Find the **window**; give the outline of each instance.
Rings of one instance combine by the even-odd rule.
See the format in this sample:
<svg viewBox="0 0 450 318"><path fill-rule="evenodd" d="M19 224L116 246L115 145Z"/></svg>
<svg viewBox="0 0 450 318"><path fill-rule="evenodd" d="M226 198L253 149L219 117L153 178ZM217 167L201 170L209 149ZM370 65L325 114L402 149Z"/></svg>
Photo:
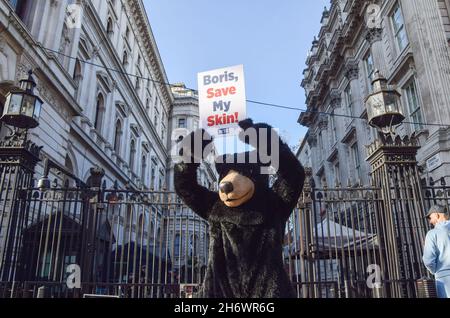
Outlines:
<svg viewBox="0 0 450 318"><path fill-rule="evenodd" d="M332 144L334 145L336 143L337 139L337 135L336 118L334 116L334 111L330 117L330 122L332 137Z"/></svg>
<svg viewBox="0 0 450 318"><path fill-rule="evenodd" d="M80 60L77 57L76 61L73 75L73 79L76 83L77 87L79 85L82 78L82 68Z"/></svg>
<svg viewBox="0 0 450 318"><path fill-rule="evenodd" d="M156 171L154 166L152 166L151 171L151 188L154 188L155 180L155 171Z"/></svg>
<svg viewBox="0 0 450 318"><path fill-rule="evenodd" d="M162 169L160 169L159 174L159 179L158 190L163 190L163 186L165 185L164 180L165 179L164 172Z"/></svg>
<svg viewBox="0 0 450 318"><path fill-rule="evenodd" d="M30 17L32 5L34 1L30 0L9 0L9 4L10 3L21 20L22 20L27 26L30 21L28 21Z"/></svg>
<svg viewBox="0 0 450 318"><path fill-rule="evenodd" d="M338 186L340 183L340 171L339 162L338 162L334 164L334 172L335 182Z"/></svg>
<svg viewBox="0 0 450 318"><path fill-rule="evenodd" d="M131 171L134 171L135 156L136 152L136 143L134 139L132 139L130 145L130 149L129 166Z"/></svg>
<svg viewBox="0 0 450 318"><path fill-rule="evenodd" d="M141 167L141 182L145 184L145 179L147 163L147 159L145 155L142 156Z"/></svg>
<svg viewBox="0 0 450 318"><path fill-rule="evenodd" d="M356 142L351 146L351 150L353 159L354 167L356 172L355 177L356 180L360 180L361 176L361 171L359 152L358 145Z"/></svg>
<svg viewBox="0 0 450 318"><path fill-rule="evenodd" d="M159 113L158 109L155 109L154 118L154 123L156 130L158 127L158 123Z"/></svg>
<svg viewBox="0 0 450 318"><path fill-rule="evenodd" d="M345 90L345 99L348 112L348 115L352 116L354 115L353 106L353 101L351 89L351 85L349 84Z"/></svg>
<svg viewBox="0 0 450 318"><path fill-rule="evenodd" d="M407 103L410 120L412 124L413 131L417 131L423 129L423 118L421 109L415 80L413 78L404 90Z"/></svg>
<svg viewBox="0 0 450 318"><path fill-rule="evenodd" d="M124 51L123 55L123 59L122 62L123 66L127 66L128 64L128 55L127 51Z"/></svg>
<svg viewBox="0 0 450 318"><path fill-rule="evenodd" d="M125 225L126 231L130 231L131 228L133 223L133 209L131 205L130 204L127 208L127 210L125 220ZM125 234L128 236L129 234L130 233Z"/></svg>
<svg viewBox="0 0 450 318"><path fill-rule="evenodd" d="M365 60L366 71L367 77L367 88L369 93L373 92L372 91L372 82L373 78L374 70L373 58L371 53L369 53Z"/></svg>
<svg viewBox="0 0 450 318"><path fill-rule="evenodd" d="M161 175L159 179L158 190L162 191L160 190L163 190L163 178Z"/></svg>
<svg viewBox="0 0 450 318"><path fill-rule="evenodd" d="M319 158L321 162L322 160L322 156L324 151L324 147L323 140L322 132L319 132L318 139L319 154Z"/></svg>
<svg viewBox="0 0 450 318"><path fill-rule="evenodd" d="M178 128L186 128L186 119L184 118L180 118L178 121Z"/></svg>
<svg viewBox="0 0 450 318"><path fill-rule="evenodd" d="M145 104L146 106L146 110L149 111L150 109L150 101L148 97L147 96Z"/></svg>
<svg viewBox="0 0 450 318"><path fill-rule="evenodd" d="M190 236L189 249L189 256L194 256L194 254L198 254L198 236L193 234Z"/></svg>
<svg viewBox="0 0 450 318"><path fill-rule="evenodd" d="M140 78L138 77L136 77L135 88L137 90L139 90L141 86L140 83Z"/></svg>
<svg viewBox="0 0 450 318"><path fill-rule="evenodd" d="M117 120L115 130L114 145L114 149L117 155L121 154L120 153L121 147L121 137L123 132L122 131L122 125L120 120Z"/></svg>
<svg viewBox="0 0 450 318"><path fill-rule="evenodd" d="M137 238L139 242L139 244L143 244L142 243L141 239L142 241L143 239L142 235L145 231L145 218L144 214L141 214L139 217L138 221Z"/></svg>
<svg viewBox="0 0 450 318"><path fill-rule="evenodd" d="M137 67L140 68L141 64L141 57L142 56L138 55L137 63Z"/></svg>
<svg viewBox="0 0 450 318"><path fill-rule="evenodd" d="M100 133L101 132L103 119L104 111L105 107L104 102L104 98L102 94L99 94L97 98L94 126L96 130Z"/></svg>
<svg viewBox="0 0 450 318"><path fill-rule="evenodd" d="M107 23L107 33L109 37L112 37L113 33L114 33L113 28L113 22L111 18L109 16Z"/></svg>
<svg viewBox="0 0 450 318"><path fill-rule="evenodd" d="M403 15L399 3L397 3L393 11L393 13L391 17L391 21L393 26L394 36L396 40L398 48L400 52L403 51L408 44L409 43L404 23Z"/></svg>

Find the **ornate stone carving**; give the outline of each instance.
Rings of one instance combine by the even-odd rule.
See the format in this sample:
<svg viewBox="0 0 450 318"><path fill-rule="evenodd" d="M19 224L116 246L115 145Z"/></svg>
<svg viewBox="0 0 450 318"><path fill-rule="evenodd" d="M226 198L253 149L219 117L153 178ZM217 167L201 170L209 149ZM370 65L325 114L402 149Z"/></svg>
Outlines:
<svg viewBox="0 0 450 318"><path fill-rule="evenodd" d="M330 94L331 103L330 104L332 109L340 108L341 107L342 97L341 99L341 94L338 90L334 89L336 90L332 90Z"/></svg>
<svg viewBox="0 0 450 318"><path fill-rule="evenodd" d="M327 129L328 125L328 115L324 114L320 114L318 118L318 125L319 129Z"/></svg>
<svg viewBox="0 0 450 318"><path fill-rule="evenodd" d="M348 62L345 67L345 74L346 78L350 81L358 79L359 75L359 67L357 63L358 62L352 61L350 62Z"/></svg>
<svg viewBox="0 0 450 318"><path fill-rule="evenodd" d="M382 28L367 28L366 31L365 39L372 45L374 43L382 40L382 36L383 30Z"/></svg>

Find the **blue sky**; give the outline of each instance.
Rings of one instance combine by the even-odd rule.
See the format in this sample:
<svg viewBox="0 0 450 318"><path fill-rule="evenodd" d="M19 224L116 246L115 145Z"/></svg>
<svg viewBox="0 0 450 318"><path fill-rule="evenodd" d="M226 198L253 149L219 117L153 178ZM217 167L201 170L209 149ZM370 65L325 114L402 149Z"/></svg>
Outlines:
<svg viewBox="0 0 450 318"><path fill-rule="evenodd" d="M218 68L243 64L245 72L247 99L305 109L305 92L300 86L307 53L310 48L313 38L320 31L320 21L324 6L329 6L330 0L213 0L144 0L151 25L168 78L171 83L184 82L187 87L197 89L197 73ZM285 140L293 146L305 135L306 129L297 123L300 112L257 105L248 103L247 114L257 122L266 122L278 129Z"/></svg>

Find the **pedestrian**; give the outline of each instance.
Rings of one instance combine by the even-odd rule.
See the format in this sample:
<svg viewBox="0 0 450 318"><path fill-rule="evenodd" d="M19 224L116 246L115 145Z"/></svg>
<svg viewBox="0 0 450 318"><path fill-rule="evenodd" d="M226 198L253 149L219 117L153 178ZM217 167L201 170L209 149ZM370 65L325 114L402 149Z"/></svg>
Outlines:
<svg viewBox="0 0 450 318"><path fill-rule="evenodd" d="M426 236L423 257L424 266L435 276L437 293L438 298L450 298L450 225L448 209L446 206L439 205L435 205L431 207L426 216L433 228L433 229L428 232Z"/></svg>

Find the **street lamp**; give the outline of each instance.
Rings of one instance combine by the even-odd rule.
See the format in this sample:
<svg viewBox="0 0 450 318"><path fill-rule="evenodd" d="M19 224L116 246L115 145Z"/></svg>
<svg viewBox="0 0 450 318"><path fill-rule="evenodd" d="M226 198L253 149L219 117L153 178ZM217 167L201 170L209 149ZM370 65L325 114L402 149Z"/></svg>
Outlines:
<svg viewBox="0 0 450 318"><path fill-rule="evenodd" d="M30 71L28 79L24 79L20 81L20 88L13 88L6 96L6 101L5 101L3 114L0 120L8 125L24 129L29 129L36 128L39 124L39 118L43 102L40 98L33 93L36 84L33 78L31 69Z"/></svg>
<svg viewBox="0 0 450 318"><path fill-rule="evenodd" d="M365 102L368 116L368 120L370 125L381 130L389 128L389 132L392 132L392 127L401 124L405 118L400 109L400 94L395 89L388 87L386 79L382 76L378 70L375 73L375 77L372 82L373 88L373 93L372 93L366 97Z"/></svg>

